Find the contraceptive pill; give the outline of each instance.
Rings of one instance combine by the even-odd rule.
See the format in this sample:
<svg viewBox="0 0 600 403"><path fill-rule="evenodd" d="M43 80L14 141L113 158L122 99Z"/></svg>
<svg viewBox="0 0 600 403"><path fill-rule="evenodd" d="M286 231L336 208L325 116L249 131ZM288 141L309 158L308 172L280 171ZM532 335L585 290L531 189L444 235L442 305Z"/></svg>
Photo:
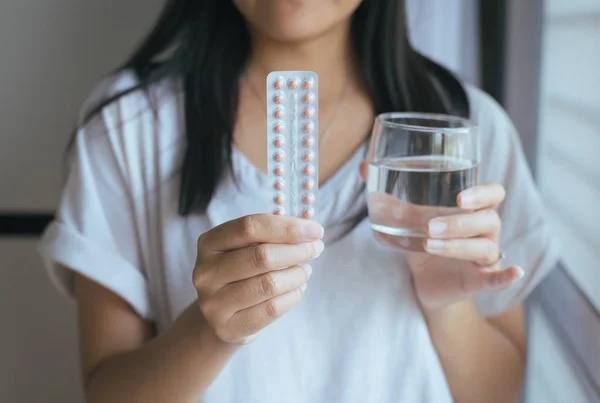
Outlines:
<svg viewBox="0 0 600 403"><path fill-rule="evenodd" d="M272 213L276 215L287 215L310 219L316 218L316 202L318 186L318 77L316 73L309 71L276 71L269 74L266 80L267 98L267 140L268 176L272 191L269 205Z"/></svg>

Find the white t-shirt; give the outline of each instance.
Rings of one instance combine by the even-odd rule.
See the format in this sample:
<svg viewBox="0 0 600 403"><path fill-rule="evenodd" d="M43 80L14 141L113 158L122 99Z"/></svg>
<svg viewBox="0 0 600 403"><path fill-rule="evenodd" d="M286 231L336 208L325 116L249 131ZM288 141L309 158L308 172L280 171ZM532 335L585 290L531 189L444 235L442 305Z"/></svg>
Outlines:
<svg viewBox="0 0 600 403"><path fill-rule="evenodd" d="M452 402L448 385L411 287L410 275L401 251L378 245L365 218L356 223L366 203L357 167L365 152L365 145L319 190L319 214L326 231L326 250L313 263L314 271L302 302L282 318L264 330L257 341L238 350L205 395L205 403L255 403ZM156 322L159 331L164 331L197 296L191 282L198 236L218 224L248 214L266 212L266 201L270 192L265 174L256 168L235 148L233 156L234 172L240 182L237 188L230 177L223 181L204 215L178 216L179 172L185 145L182 94L165 82L150 89L158 108L154 116L145 93L137 90L104 108L102 113L78 132L73 162L56 219L46 230L40 248L55 285L72 295L72 271L61 269L62 265L93 279L122 297L144 318ZM554 265L558 251L544 219L544 210L527 167L516 131L502 109L488 96L476 88L468 87L473 119L482 127L482 153L481 180L505 184L508 197L500 209L503 222L502 249L506 254L505 264L521 264L526 276L511 289L477 297L476 304L485 316L500 314L521 301ZM125 72L99 85L89 102L136 84L134 76Z"/></svg>

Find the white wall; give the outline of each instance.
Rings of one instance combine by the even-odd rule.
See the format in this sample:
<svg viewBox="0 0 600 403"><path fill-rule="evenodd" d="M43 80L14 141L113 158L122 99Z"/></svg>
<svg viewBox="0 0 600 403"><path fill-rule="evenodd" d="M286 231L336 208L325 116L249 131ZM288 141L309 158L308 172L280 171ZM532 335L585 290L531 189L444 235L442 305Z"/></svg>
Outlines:
<svg viewBox="0 0 600 403"><path fill-rule="evenodd" d="M64 147L74 124L78 105L98 78L122 62L151 23L162 0L1 0L0 5L0 48L2 55L0 66L0 160L0 181L2 192L0 199L0 210L14 209L23 210L47 210L53 208L58 198L60 187L60 163Z"/></svg>
<svg viewBox="0 0 600 403"><path fill-rule="evenodd" d="M0 316L2 323L0 342L0 402L12 403L46 402L50 403L69 402L82 402L78 366L76 328L74 319L75 311L74 307L59 296L46 279L41 269L38 257L35 251L35 241L13 240L0 240L0 262L1 266L0 279Z"/></svg>
<svg viewBox="0 0 600 403"><path fill-rule="evenodd" d="M53 211L60 193L62 153L74 124L78 106L99 77L121 63L151 24L163 0L1 0L0 8L0 211ZM43 272L35 248L35 240L0 238L0 402L15 403L45 402L49 403L82 402L78 370L77 342L73 307L52 288Z"/></svg>

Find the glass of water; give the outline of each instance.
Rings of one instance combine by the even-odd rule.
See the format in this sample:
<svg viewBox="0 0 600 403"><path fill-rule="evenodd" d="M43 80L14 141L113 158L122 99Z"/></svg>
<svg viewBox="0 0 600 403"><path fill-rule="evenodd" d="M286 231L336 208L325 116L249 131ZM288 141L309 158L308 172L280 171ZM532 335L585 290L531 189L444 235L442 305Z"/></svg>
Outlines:
<svg viewBox="0 0 600 403"><path fill-rule="evenodd" d="M411 251L424 252L423 242L427 234L428 221L436 217L464 213L457 205L457 196L462 190L475 186L478 182L478 167L480 159L478 128L468 120L459 117L424 113L385 113L377 116L373 128L368 157L368 174L367 183L369 218L372 228L379 239L390 245Z"/></svg>

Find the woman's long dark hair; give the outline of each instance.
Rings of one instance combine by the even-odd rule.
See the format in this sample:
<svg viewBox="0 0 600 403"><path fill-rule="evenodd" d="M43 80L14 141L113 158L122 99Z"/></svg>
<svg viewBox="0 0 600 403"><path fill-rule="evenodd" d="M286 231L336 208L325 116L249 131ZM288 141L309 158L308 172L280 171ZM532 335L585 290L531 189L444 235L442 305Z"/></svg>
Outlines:
<svg viewBox="0 0 600 403"><path fill-rule="evenodd" d="M183 85L185 108L185 127L187 143L181 173L179 212L183 215L205 211L220 181L231 167L233 131L237 109L239 81L250 53L250 40L245 21L231 0L168 0L166 5L154 28L134 54L119 70L132 70L140 81L137 86L103 100L86 114L84 124L106 106L131 91L147 89L155 82L168 78L178 79ZM459 81L449 72L415 51L410 44L407 25L405 0L364 0L353 15L351 34L354 52L373 103L376 113L392 111L415 111L452 114L468 118L469 107L466 93Z"/></svg>

